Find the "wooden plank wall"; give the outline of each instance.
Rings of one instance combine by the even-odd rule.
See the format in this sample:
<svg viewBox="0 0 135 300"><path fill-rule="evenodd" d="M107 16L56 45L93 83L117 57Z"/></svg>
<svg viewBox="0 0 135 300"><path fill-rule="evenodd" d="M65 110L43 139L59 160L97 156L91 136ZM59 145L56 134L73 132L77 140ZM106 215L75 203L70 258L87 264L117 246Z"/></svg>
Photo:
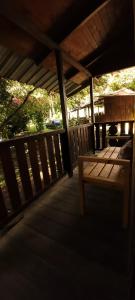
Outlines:
<svg viewBox="0 0 135 300"><path fill-rule="evenodd" d="M104 98L104 103L105 113L103 114L96 115L96 119L95 117L96 122L113 122L118 120L121 121L125 121L134 120L134 111L135 95L131 96L125 95L127 96L121 95L123 96L109 96Z"/></svg>
<svg viewBox="0 0 135 300"><path fill-rule="evenodd" d="M133 141L133 152L132 171L132 175L131 190L130 209L130 210L129 217L130 215L129 221L130 219L129 228L129 236L128 255L128 276L129 287L128 300L134 300L135 298L135 136L134 134ZM135 122L134 124L134 131L135 129Z"/></svg>

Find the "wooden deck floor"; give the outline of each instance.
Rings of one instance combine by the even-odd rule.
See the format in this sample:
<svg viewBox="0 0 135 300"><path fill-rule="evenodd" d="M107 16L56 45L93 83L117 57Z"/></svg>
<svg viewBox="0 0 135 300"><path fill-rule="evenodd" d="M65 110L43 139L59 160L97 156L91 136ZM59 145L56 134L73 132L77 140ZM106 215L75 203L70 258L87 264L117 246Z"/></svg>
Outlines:
<svg viewBox="0 0 135 300"><path fill-rule="evenodd" d="M1 300L28 300L43 299L50 300L54 299L65 300L79 299L100 300L124 300L127 296L127 281L126 274L127 252L127 232L121 228L121 195L118 193L113 193L100 189L87 187L87 204L88 210L87 214L83 219L79 214L79 200L78 177L76 171L74 177L69 179L65 178L31 205L24 213L23 219L0 239L0 294Z"/></svg>

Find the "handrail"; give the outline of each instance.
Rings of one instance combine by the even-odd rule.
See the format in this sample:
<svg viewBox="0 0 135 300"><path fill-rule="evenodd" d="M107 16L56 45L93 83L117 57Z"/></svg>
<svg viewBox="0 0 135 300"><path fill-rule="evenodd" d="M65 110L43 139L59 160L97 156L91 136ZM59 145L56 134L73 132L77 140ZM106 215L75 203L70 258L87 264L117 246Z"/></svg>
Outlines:
<svg viewBox="0 0 135 300"><path fill-rule="evenodd" d="M94 122L94 125L99 124L113 124L126 123L134 123L134 120L125 120L121 121L110 121L106 122L108 121L102 122L104 121L98 122Z"/></svg>
<svg viewBox="0 0 135 300"><path fill-rule="evenodd" d="M10 145L14 145L20 141L22 142L26 142L27 140L31 140L42 137L47 136L55 135L64 133L65 131L64 129L60 129L58 130L53 130L48 132L44 132L32 134L21 137L23 136L21 136L8 140L1 141L0 144L1 145L6 144L10 146Z"/></svg>
<svg viewBox="0 0 135 300"><path fill-rule="evenodd" d="M69 132L71 130L78 129L84 127L82 128L89 127L93 126L93 123L85 123L87 124L82 124L75 126L73 126L69 127Z"/></svg>

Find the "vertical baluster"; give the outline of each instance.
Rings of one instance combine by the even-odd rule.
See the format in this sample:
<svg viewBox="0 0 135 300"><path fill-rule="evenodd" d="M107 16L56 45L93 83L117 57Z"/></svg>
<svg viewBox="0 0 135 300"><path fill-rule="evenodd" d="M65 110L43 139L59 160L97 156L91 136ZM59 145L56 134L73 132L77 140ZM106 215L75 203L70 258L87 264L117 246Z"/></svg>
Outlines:
<svg viewBox="0 0 135 300"><path fill-rule="evenodd" d="M43 175L44 184L45 188L49 186L50 182L49 170L48 165L47 156L47 152L44 136L41 136L40 138L39 136L38 143L40 156L42 169Z"/></svg>
<svg viewBox="0 0 135 300"><path fill-rule="evenodd" d="M1 187L0 188L0 225L2 225L6 220L8 216L6 207L4 201L4 199Z"/></svg>
<svg viewBox="0 0 135 300"><path fill-rule="evenodd" d="M15 145L17 158L18 162L19 170L21 178L23 188L26 201L28 201L32 199L33 197L32 188L30 179L30 175L29 174L27 161L25 152L25 148L24 143L18 140Z"/></svg>
<svg viewBox="0 0 135 300"><path fill-rule="evenodd" d="M120 133L121 135L125 135L125 122L121 122L120 126L121 124L121 129Z"/></svg>
<svg viewBox="0 0 135 300"><path fill-rule="evenodd" d="M74 135L75 149L75 159L77 162L78 154L78 129L77 127L74 131Z"/></svg>
<svg viewBox="0 0 135 300"><path fill-rule="evenodd" d="M129 122L129 130L128 134L132 136L133 134L133 122Z"/></svg>
<svg viewBox="0 0 135 300"><path fill-rule="evenodd" d="M60 153L59 138L58 134L56 135L54 135L54 141L55 151L56 161L57 167L58 175L61 176L63 172L62 167L62 165Z"/></svg>
<svg viewBox="0 0 135 300"><path fill-rule="evenodd" d="M33 178L36 191L37 195L40 191L41 193L42 187L40 175L40 171L38 161L37 148L36 141L33 139L29 140L28 139L28 144L29 154L32 170Z"/></svg>
<svg viewBox="0 0 135 300"><path fill-rule="evenodd" d="M100 124L98 123L99 124L95 124L96 128L96 148L97 150L100 149Z"/></svg>
<svg viewBox="0 0 135 300"><path fill-rule="evenodd" d="M52 137L53 136L49 135L46 137L47 141L48 153L50 165L51 173L52 181L55 181L57 179L56 166L55 162L54 149Z"/></svg>
<svg viewBox="0 0 135 300"><path fill-rule="evenodd" d="M1 144L0 150L0 154L3 168L5 179L5 180L9 194L12 206L14 210L16 210L21 207L21 202L18 185L16 178L16 176L13 161L11 154L10 148L8 144Z"/></svg>
<svg viewBox="0 0 135 300"><path fill-rule="evenodd" d="M102 124L102 149L106 147L106 124Z"/></svg>
<svg viewBox="0 0 135 300"><path fill-rule="evenodd" d="M73 132L72 128L70 128L69 133L69 139L70 151L72 166L74 162L74 152L73 139ZM60 135L60 139L61 141L61 137Z"/></svg>

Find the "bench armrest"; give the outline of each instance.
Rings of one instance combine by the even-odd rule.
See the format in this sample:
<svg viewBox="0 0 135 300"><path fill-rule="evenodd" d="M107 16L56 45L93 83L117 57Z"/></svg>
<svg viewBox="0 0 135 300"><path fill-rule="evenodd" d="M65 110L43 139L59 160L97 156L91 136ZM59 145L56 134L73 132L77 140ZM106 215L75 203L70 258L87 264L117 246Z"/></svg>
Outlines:
<svg viewBox="0 0 135 300"><path fill-rule="evenodd" d="M79 156L78 159L79 165L85 163L83 162L88 162L103 163L108 164L121 165L129 167L130 165L130 160L120 159L106 158L91 156Z"/></svg>

